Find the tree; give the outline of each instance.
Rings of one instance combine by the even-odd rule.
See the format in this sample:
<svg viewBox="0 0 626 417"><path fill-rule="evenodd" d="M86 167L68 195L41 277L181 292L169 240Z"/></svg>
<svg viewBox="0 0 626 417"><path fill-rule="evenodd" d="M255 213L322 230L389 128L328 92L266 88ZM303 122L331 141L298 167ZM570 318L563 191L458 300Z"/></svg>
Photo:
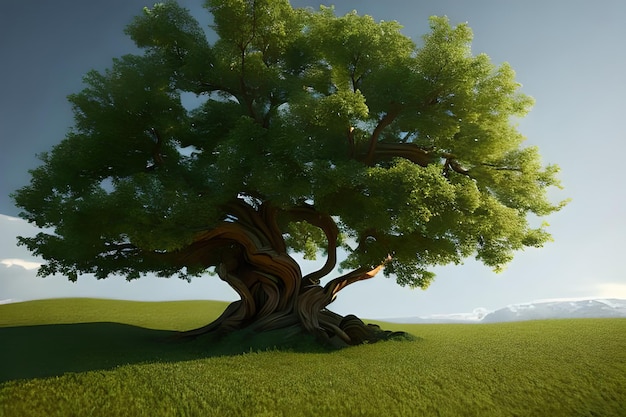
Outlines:
<svg viewBox="0 0 626 417"><path fill-rule="evenodd" d="M528 246L539 247L551 238L544 225L535 228L530 222L560 209L564 203L552 204L547 197L548 188L558 185L556 165L542 166L537 148L521 146L524 139L512 122L529 110L533 100L521 93L508 64L495 67L486 55L471 55L472 31L465 25L451 26L446 18L431 17L431 31L418 47L400 32L401 25L351 13L338 18L331 7L315 11L292 8L287 0L207 0L218 39L212 46L196 20L174 2L158 4L133 20L126 30L144 54L122 56L106 72L88 72L83 91L70 96L76 124L52 152L41 154L42 165L31 171L32 181L13 195L26 220L51 231L18 241L46 261L38 273L43 276L60 273L75 281L80 273L93 273L98 279L120 273L133 280L147 273L191 279L212 269L241 296L215 322L187 334L192 336L210 332L224 333L244 328L260 331L281 328L301 329L323 340L338 340L350 345L378 339L379 334L354 316L342 317L326 309L342 288L382 272L404 286L426 288L433 278L431 266L457 263L471 255L497 270L511 260L514 252ZM327 258L319 270L304 276L292 253L302 253L308 259L322 252ZM336 267L339 247L348 255L340 264L346 274L320 283ZM182 103L190 94L198 96L197 106L189 111Z"/></svg>

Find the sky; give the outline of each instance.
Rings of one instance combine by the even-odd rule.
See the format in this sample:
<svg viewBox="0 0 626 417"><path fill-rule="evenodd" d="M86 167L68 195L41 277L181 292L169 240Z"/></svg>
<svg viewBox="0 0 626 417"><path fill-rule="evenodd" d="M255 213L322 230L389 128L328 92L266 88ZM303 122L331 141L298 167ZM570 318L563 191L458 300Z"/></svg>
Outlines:
<svg viewBox="0 0 626 417"><path fill-rule="evenodd" d="M386 318L470 312L479 309L492 310L512 304L549 299L572 298L626 298L626 274L623 260L626 234L626 169L622 166L626 149L625 105L626 89L626 3L621 0L532 0L522 1L512 0L334 0L338 15L355 9L378 20L398 20L404 27L403 32L417 41L428 31L428 16L447 15L453 24L468 22L474 33L473 53L487 53L495 64L510 62L524 91L537 101L532 112L519 123L519 129L527 138L526 145L538 146L545 162L560 164L564 190L551 193L555 202L568 197L573 201L560 212L547 217L554 240L541 249L521 251L503 273L498 274L470 259L462 265L437 268L437 280L425 291L400 287L391 279L381 276L347 287L329 308L339 313L372 318ZM62 139L72 123L72 114L66 96L82 89L82 76L91 69L104 70L115 56L138 52L122 30L152 0L110 0L106 2L21 0L4 4L0 16L0 295L0 300L24 301L33 299L67 297L92 297L143 300L205 299L236 300L237 295L214 275L195 279L191 284L181 280L147 277L129 283L118 276L99 281L85 275L75 284L60 276L41 278L34 276L41 261L16 244L16 235L32 236L37 230L20 219L9 193L29 182L28 170L39 165L35 154L49 150ZM205 27L212 18L201 6L202 0L181 1ZM292 0L293 7L319 7L321 0ZM302 270L316 267L307 263Z"/></svg>

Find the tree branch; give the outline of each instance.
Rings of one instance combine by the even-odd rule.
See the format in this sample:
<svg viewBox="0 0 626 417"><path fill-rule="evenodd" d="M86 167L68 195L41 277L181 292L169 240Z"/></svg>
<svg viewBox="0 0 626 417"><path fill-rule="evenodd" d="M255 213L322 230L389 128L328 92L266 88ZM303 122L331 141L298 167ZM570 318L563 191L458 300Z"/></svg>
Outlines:
<svg viewBox="0 0 626 417"><path fill-rule="evenodd" d="M480 165L485 166L491 168L498 171L511 171L522 172L524 171L520 168L512 167L500 166L493 164L487 163L483 163Z"/></svg>
<svg viewBox="0 0 626 417"><path fill-rule="evenodd" d="M360 268L332 280L324 287L324 291L328 298L328 304L334 300L338 292L349 285L356 282L372 278L383 269L386 264L393 259L389 254L386 259L379 265L372 269L365 267Z"/></svg>
<svg viewBox="0 0 626 417"><path fill-rule="evenodd" d="M352 159L355 155L355 145L354 132L355 128L351 126L348 130L347 132L348 148L348 157Z"/></svg>
<svg viewBox="0 0 626 417"><path fill-rule="evenodd" d="M162 143L162 139L160 135L156 129L153 127L149 129L155 143L152 149L152 156L154 165L146 169L150 170L163 165L164 161L163 157L161 153Z"/></svg>
<svg viewBox="0 0 626 417"><path fill-rule="evenodd" d="M105 247L110 251L115 251L119 252L129 250L138 250L138 248L134 245L130 243L115 244L109 243L105 243Z"/></svg>
<svg viewBox="0 0 626 417"><path fill-rule="evenodd" d="M451 168L455 172L469 177L470 175L469 170L464 169L456 159L455 155L444 153L443 155L446 159L444 167L444 176L447 177Z"/></svg>
<svg viewBox="0 0 626 417"><path fill-rule="evenodd" d="M223 86L201 81L199 85L202 89L199 91L202 93L223 92L230 95L238 100L238 94L236 90Z"/></svg>
<svg viewBox="0 0 626 417"><path fill-rule="evenodd" d="M299 219L306 221L312 225L320 228L325 233L327 241L327 258L325 264L318 270L308 274L303 277L303 286L307 286L319 284L320 279L330 273L336 265L337 259L337 243L339 232L337 225L330 215L317 211L313 206L305 205L305 206L289 210L289 214Z"/></svg>
<svg viewBox="0 0 626 417"><path fill-rule="evenodd" d="M413 143L378 143L373 153L370 165L378 161L399 157L404 158L416 164L424 167L435 160L437 158L435 154L429 151L424 149Z"/></svg>
<svg viewBox="0 0 626 417"><path fill-rule="evenodd" d="M400 113L401 108L400 105L392 105L390 111L385 114L380 120L371 135L366 156L364 161L366 165L371 165L374 161L375 154L378 143L379 138L383 130L393 122L397 117Z"/></svg>

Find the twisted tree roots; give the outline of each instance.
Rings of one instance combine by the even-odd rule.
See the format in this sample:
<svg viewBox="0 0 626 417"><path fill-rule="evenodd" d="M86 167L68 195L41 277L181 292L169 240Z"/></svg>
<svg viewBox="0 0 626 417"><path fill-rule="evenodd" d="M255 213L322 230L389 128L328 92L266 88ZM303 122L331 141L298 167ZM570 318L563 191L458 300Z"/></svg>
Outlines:
<svg viewBox="0 0 626 417"><path fill-rule="evenodd" d="M377 326L366 324L353 315L344 317L330 311L326 308L335 298L340 290L355 282L371 278L383 268L385 260L376 268L361 268L330 281L324 286L320 286L320 278L332 271L336 263L337 226L331 217L323 215L308 206L290 210L287 214L321 228L325 232L328 243L328 259L321 269L303 277L299 265L287 252L284 240L276 220L277 210L264 204L256 208L241 201L230 207L234 217L218 227L199 234L191 250L185 253L185 263L209 263L217 259L216 270L221 279L228 283L239 295L241 299L229 305L219 318L209 325L182 333L182 337L195 337L210 333L223 335L244 329L254 332L262 332L285 329L313 335L322 343L338 346L354 345L373 342L398 335L398 333L384 332Z"/></svg>

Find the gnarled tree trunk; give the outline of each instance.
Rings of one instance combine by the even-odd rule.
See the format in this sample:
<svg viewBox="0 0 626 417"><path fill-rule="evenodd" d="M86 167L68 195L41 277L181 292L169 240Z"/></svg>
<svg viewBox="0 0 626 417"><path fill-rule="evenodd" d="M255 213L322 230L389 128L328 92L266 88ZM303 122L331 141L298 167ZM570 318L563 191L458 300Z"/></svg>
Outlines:
<svg viewBox="0 0 626 417"><path fill-rule="evenodd" d="M320 279L332 271L336 263L337 226L331 217L320 213L309 207L296 208L284 213L296 219L305 221L324 230L328 241L328 258L322 268L303 277L299 264L288 254L282 233L277 222L278 209L264 203L256 208L240 200L228 209L233 217L219 226L198 236L195 243L184 254L185 263L196 263L215 264L218 275L238 293L241 299L229 305L220 317L209 325L183 333L183 336L197 336L213 332L225 334L244 328L260 332L270 330L291 328L312 334L322 342L330 342L335 345L354 345L378 340L389 336L389 332L382 332L377 326L364 324L361 320L352 315L344 317L326 309L340 290L352 283L372 277L381 270L384 264L372 269L358 269L320 286Z"/></svg>

